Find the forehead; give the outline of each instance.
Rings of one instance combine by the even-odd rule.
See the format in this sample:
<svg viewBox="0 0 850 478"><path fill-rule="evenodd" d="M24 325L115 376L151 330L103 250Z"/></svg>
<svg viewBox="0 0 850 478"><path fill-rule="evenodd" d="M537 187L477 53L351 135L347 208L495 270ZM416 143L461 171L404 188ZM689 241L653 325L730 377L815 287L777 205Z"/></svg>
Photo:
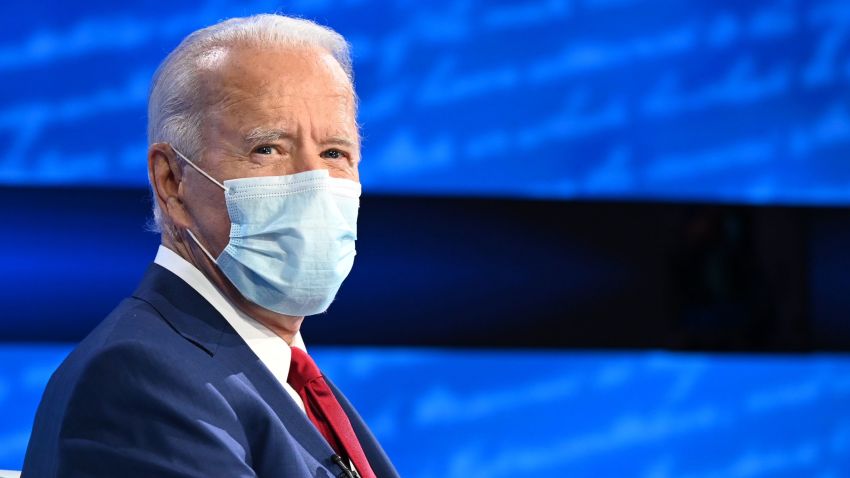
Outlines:
<svg viewBox="0 0 850 478"><path fill-rule="evenodd" d="M322 128L347 129L356 125L355 98L351 83L342 68L328 52L310 48L266 48L242 47L238 48L215 49L200 57L198 64L203 95L207 100L208 111L219 117L228 118L238 122L279 123L291 123L308 118Z"/></svg>

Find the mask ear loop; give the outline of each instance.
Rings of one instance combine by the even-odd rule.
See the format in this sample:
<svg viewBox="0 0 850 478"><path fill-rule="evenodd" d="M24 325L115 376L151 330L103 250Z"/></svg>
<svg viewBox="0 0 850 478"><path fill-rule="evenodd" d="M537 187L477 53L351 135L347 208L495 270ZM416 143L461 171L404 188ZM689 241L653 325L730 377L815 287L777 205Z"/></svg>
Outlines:
<svg viewBox="0 0 850 478"><path fill-rule="evenodd" d="M197 171L203 175L208 179L220 187L225 191L228 189L220 182L204 171L185 156L172 145L171 147L175 153Z"/></svg>
<svg viewBox="0 0 850 478"><path fill-rule="evenodd" d="M172 150L181 158L196 170L225 191L228 189L221 183L204 171L190 160L172 145L171 146ZM212 255L200 242L190 229L187 228L187 233L214 264L218 263Z"/></svg>
<svg viewBox="0 0 850 478"><path fill-rule="evenodd" d="M194 241L208 257L212 263L217 264L216 260L210 253L200 242L192 232L190 229L186 229L186 230L189 235Z"/></svg>

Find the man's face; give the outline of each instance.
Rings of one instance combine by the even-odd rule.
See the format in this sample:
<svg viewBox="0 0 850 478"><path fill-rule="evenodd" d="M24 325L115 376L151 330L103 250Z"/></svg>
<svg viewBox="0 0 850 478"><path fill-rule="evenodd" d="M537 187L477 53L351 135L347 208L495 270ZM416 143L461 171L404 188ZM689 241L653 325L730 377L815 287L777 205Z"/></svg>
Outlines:
<svg viewBox="0 0 850 478"><path fill-rule="evenodd" d="M331 55L317 50L297 49L265 49L244 48L215 51L203 66L201 97L208 99L207 114L201 126L202 156L198 158L200 167L220 182L236 178L287 175L312 170L327 169L332 177L359 181L358 166L360 155L354 96L344 71ZM229 241L230 224L222 189L186 165L181 186L186 207L195 224L192 229L216 257Z"/></svg>

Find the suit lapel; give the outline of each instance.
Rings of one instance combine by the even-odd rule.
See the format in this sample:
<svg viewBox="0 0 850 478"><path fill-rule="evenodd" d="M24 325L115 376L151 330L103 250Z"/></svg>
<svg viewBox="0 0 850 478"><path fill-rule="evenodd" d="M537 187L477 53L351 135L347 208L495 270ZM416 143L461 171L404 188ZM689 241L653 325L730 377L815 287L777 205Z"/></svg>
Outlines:
<svg viewBox="0 0 850 478"><path fill-rule="evenodd" d="M190 286L176 275L156 263L150 266L133 296L148 303L156 309L167 323L180 335L208 353L214 355L222 335L229 326L222 316L199 294Z"/></svg>
<svg viewBox="0 0 850 478"><path fill-rule="evenodd" d="M317 461L328 469L342 471L330 458L335 453L321 435L276 379L218 311L188 284L171 272L157 264L152 264L133 296L153 306L173 329L187 340L204 350L234 373L244 375L260 396L272 409L296 441Z"/></svg>
<svg viewBox="0 0 850 478"><path fill-rule="evenodd" d="M337 469L330 459L335 453L304 413L295 403L277 380L237 334L234 330L231 334L225 334L219 347L215 357L235 372L243 373L267 404L271 407L293 437L298 442L318 461L327 467Z"/></svg>

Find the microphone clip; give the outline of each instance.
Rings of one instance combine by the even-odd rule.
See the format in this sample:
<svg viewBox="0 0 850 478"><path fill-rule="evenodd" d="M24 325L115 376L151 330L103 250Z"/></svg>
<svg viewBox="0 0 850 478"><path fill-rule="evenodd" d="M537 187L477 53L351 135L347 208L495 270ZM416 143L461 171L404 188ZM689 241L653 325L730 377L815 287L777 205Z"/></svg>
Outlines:
<svg viewBox="0 0 850 478"><path fill-rule="evenodd" d="M355 471L349 468L345 463L342 457L334 453L331 458L332 461L340 467L343 471L339 474L337 478L361 478L359 474Z"/></svg>

